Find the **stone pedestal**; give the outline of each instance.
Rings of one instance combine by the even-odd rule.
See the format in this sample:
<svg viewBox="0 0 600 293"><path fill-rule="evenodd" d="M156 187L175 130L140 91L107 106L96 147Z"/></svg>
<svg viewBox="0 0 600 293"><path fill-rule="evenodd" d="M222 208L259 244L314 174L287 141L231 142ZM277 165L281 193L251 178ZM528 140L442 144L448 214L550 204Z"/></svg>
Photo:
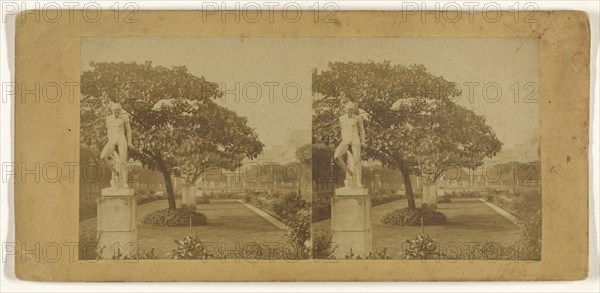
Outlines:
<svg viewBox="0 0 600 293"><path fill-rule="evenodd" d="M112 259L119 254L121 259L137 250L136 207L137 203L135 198L134 189L130 188L119 188L112 187L102 189L101 195L98 199L97 210L97 233L99 253L102 259Z"/></svg>
<svg viewBox="0 0 600 293"><path fill-rule="evenodd" d="M195 184L194 184L187 183L182 185L182 203L188 205L188 206L193 204L194 206L196 203L196 188Z"/></svg>
<svg viewBox="0 0 600 293"><path fill-rule="evenodd" d="M437 184L433 183L423 183L422 190L422 203L425 204L431 205L433 204L437 204Z"/></svg>
<svg viewBox="0 0 600 293"><path fill-rule="evenodd" d="M337 189L331 203L331 226L333 247L337 246L335 258L342 259L351 251L356 255L368 255L372 250L371 208L371 202L370 197L366 188L353 188L343 187Z"/></svg>

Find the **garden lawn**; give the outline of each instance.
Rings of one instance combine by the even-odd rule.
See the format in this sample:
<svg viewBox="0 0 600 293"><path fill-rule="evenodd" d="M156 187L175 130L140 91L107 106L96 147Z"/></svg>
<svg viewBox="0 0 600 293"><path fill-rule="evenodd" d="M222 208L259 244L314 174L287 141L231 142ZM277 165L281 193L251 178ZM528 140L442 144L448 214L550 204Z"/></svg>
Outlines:
<svg viewBox="0 0 600 293"><path fill-rule="evenodd" d="M211 200L210 204L198 204L196 209L208 218L207 226L192 226L192 234L196 235L205 242L213 242L228 251L234 251L239 243L240 249L250 243L267 244L280 243L283 247L288 242L284 231L279 229L257 214L235 200ZM155 248L155 253L161 258L170 258L165 254L176 247L174 240L180 240L190 234L190 227L153 227L142 224L141 219L148 212L169 207L166 199L137 206L138 238L139 251ZM96 230L96 218L80 222L80 230ZM176 206L180 206L179 200Z"/></svg>
<svg viewBox="0 0 600 293"><path fill-rule="evenodd" d="M518 227L476 198L468 199L460 199L452 198L452 203L438 203L438 210L446 214L449 224L441 226L425 226L424 234L429 234L440 246L443 252L447 249L453 249L458 245L462 251L462 255L469 255L469 246L473 247L476 243L482 246L491 242L497 243L503 246L510 246L519 241ZM371 215L373 234L373 251L387 247L389 255L394 259L400 259L403 243L408 239L413 239L421 233L421 227L388 226L381 223L381 219L386 212L407 207L407 203L405 199L371 208ZM313 228L317 230L330 230L330 220L324 220L313 224Z"/></svg>

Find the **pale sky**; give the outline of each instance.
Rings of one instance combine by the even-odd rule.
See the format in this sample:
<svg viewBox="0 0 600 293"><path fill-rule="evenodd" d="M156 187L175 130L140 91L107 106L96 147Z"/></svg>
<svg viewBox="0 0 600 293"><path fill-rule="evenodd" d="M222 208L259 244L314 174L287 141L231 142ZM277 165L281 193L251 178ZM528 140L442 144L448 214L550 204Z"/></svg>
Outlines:
<svg viewBox="0 0 600 293"><path fill-rule="evenodd" d="M484 116L506 147L528 140L539 126L539 103L523 103L524 97L535 90L539 82L539 43L537 38L412 38L286 37L83 37L81 41L81 62L83 70L88 70L90 61L103 62L134 61L140 63L151 60L153 65L172 66L185 65L191 73L226 86L227 90L233 90L239 82L239 93L227 95L227 101L219 103L248 118L250 126L256 129L260 140L268 147L285 142L292 134L299 135L309 143L311 126L311 76L313 68L326 69L328 62L391 61L392 65L422 64L433 74L442 76L447 80L458 83L463 88L463 95L458 102ZM482 94L483 85L499 84L502 92L499 101L492 103L485 100ZM469 91L464 82L481 84L475 88L472 103L468 97ZM284 100L282 93L283 85L288 85L288 97L298 99L294 103ZM262 93L257 102L247 101L257 96L255 84L260 85ZM519 84L519 102L514 102L515 84ZM269 88L269 83L274 90L273 102L269 101ZM496 92L493 86L488 91L489 97L494 97ZM297 95L295 89L300 89L301 93ZM536 92L532 97L540 99ZM244 99L243 87L247 90ZM234 101L237 95L239 102Z"/></svg>

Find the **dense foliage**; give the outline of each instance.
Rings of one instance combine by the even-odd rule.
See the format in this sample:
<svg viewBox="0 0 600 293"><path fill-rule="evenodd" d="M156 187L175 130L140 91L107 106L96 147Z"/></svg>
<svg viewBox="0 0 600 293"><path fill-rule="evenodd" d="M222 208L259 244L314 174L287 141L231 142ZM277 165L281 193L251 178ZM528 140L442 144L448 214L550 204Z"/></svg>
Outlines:
<svg viewBox="0 0 600 293"><path fill-rule="evenodd" d="M273 209L277 216L285 222L291 221L296 216L299 211L310 208L310 204L305 200L301 198L298 194L294 193L288 193L277 200L273 205Z"/></svg>
<svg viewBox="0 0 600 293"><path fill-rule="evenodd" d="M360 110L359 115L363 118L366 131L366 147L363 151L365 159L374 159L382 162L385 166L402 172L409 208L416 208L410 174L424 175L434 181L446 170L459 166L473 168L481 165L484 157L494 156L500 149L502 145L491 128L485 123L485 119L472 111L456 104L452 99L461 95L461 90L457 85L439 76L431 75L423 65L394 66L387 62L380 63L372 62L337 62L329 64L329 68L320 72L313 71L312 89L315 99L313 103L313 144L323 145L333 150L340 141L340 135L338 119L343 104L348 101L356 103Z"/></svg>
<svg viewBox="0 0 600 293"><path fill-rule="evenodd" d="M542 234L542 209L541 192L528 192L520 195L515 206L521 239L525 244L529 251L529 255L534 259L540 260L541 256Z"/></svg>
<svg viewBox="0 0 600 293"><path fill-rule="evenodd" d="M330 230L324 230L320 231L314 231L312 239L312 257L315 259L329 259L334 258L333 254L333 250L332 237L333 235Z"/></svg>
<svg viewBox="0 0 600 293"><path fill-rule="evenodd" d="M93 63L90 70L84 71L81 77L81 112L80 117L81 143L96 149L102 149L107 140L105 120L110 102L120 102L130 121L133 134L133 148L129 152L132 158L141 162L149 169L160 171L163 175L169 199L169 208L175 209L176 205L171 175L181 176L189 182L195 182L207 168L216 166L234 169L239 166L244 158L256 158L262 151L263 146L254 130L247 125L247 119L239 116L234 112L217 104L214 100L223 96L217 84L191 74L185 66L166 67L154 66L149 62L138 64L133 62L105 63Z"/></svg>
<svg viewBox="0 0 600 293"><path fill-rule="evenodd" d="M195 202L197 204L208 204L210 203L210 199L204 196L202 197L196 197Z"/></svg>
<svg viewBox="0 0 600 293"><path fill-rule="evenodd" d="M423 234L418 236L414 239L410 239L406 240L403 252L403 259L409 260L412 259L419 259L421 260L432 259L438 255L438 248L436 242L428 234Z"/></svg>
<svg viewBox="0 0 600 293"><path fill-rule="evenodd" d="M203 259L207 259L213 257L213 255L207 252L207 249L202 241L198 239L198 237L194 235L190 235L181 240L175 240L177 247L170 252L169 254L172 259L196 259L194 260Z"/></svg>
<svg viewBox="0 0 600 293"><path fill-rule="evenodd" d="M311 204L295 193L289 193L277 199L273 205L273 209L277 215L287 227L286 234L291 244L294 248L299 259L308 258L310 254L311 222Z"/></svg>
<svg viewBox="0 0 600 293"><path fill-rule="evenodd" d="M142 219L142 223L149 226L172 227L186 226L193 225L191 226L207 225L207 219L205 215L197 211L192 207L182 205L181 207L174 209L167 208L153 211L145 215Z"/></svg>
<svg viewBox="0 0 600 293"><path fill-rule="evenodd" d="M387 213L382 217L381 221L383 224L397 226L418 226L422 224L425 225L442 225L448 223L446 216L442 213L434 209L427 206L417 208L413 209L409 208L405 208L391 211Z"/></svg>

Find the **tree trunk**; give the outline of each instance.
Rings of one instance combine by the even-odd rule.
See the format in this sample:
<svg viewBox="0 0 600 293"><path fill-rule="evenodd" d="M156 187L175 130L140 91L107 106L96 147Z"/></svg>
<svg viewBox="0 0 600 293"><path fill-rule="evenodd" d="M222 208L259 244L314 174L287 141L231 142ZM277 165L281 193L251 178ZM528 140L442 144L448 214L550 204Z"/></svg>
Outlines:
<svg viewBox="0 0 600 293"><path fill-rule="evenodd" d="M175 195L174 193L173 186L170 173L166 168L161 168L161 171L163 175L167 191L169 208L172 209L176 209Z"/></svg>
<svg viewBox="0 0 600 293"><path fill-rule="evenodd" d="M141 151L145 154L151 157L155 162L159 170L163 175L164 180L167 191L168 201L170 209L176 209L175 195L174 193L173 186L170 174L170 170L166 166L160 154L156 154L150 151L146 150L147 151Z"/></svg>
<svg viewBox="0 0 600 293"><path fill-rule="evenodd" d="M403 178L405 188L405 192L407 197L408 205L409 208L414 209L416 208L415 200L411 181L410 177L410 173L408 172L408 168L403 164L402 163L401 171Z"/></svg>

